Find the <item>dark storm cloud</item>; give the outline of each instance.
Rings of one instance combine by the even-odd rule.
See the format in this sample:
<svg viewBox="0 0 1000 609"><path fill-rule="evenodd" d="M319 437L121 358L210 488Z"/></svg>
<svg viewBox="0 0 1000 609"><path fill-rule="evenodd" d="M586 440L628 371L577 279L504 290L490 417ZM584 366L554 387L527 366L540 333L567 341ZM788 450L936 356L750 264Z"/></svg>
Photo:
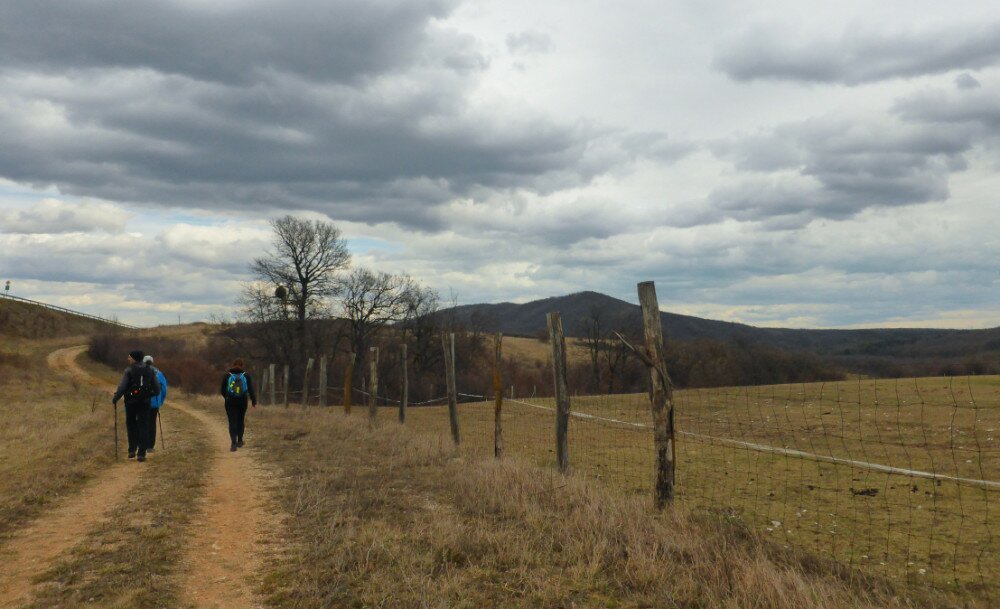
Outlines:
<svg viewBox="0 0 1000 609"><path fill-rule="evenodd" d="M426 47L428 19L444 17L456 2L452 0L346 0L335 2L313 0L204 3L165 1L97 0L70 2L47 0L15 0L0 3L0 52L6 66L59 72L69 68L147 68L161 73L180 74L207 81L248 82L269 71L291 73L322 80L347 80L411 63Z"/></svg>
<svg viewBox="0 0 1000 609"><path fill-rule="evenodd" d="M37 186L55 185L64 193L112 200L211 208L313 209L343 220L396 223L433 230L447 222L434 208L449 200L485 190L503 192L524 189L543 194L582 184L644 156L662 161L680 157L688 150L657 133L624 133L550 118L521 108L479 109L469 100L487 63L474 40L437 25L454 2L258 2L204 9L174 2L5 3L0 10L0 128L6 139L0 151L0 177Z"/></svg>
<svg viewBox="0 0 1000 609"><path fill-rule="evenodd" d="M715 147L716 154L731 161L736 169L754 174L739 180L733 185L716 189L708 198L716 219L728 217L743 221L758 221L773 229L797 228L819 218L845 219L871 207L895 207L946 199L949 193L948 180L951 173L966 168L965 154L975 142L973 129L926 124L911 124L890 119L862 121L827 118L780 126L768 132L738 139Z"/></svg>
<svg viewBox="0 0 1000 609"><path fill-rule="evenodd" d="M971 128L983 139L996 138L1000 127L1000 98L995 87L987 89L977 87L950 91L935 89L924 90L900 99L894 106L894 111L906 120L937 124L942 128L965 129Z"/></svg>
<svg viewBox="0 0 1000 609"><path fill-rule="evenodd" d="M807 36L788 29L754 27L716 50L713 66L738 81L775 80L840 83L852 85L889 79L941 73L959 69L973 69L996 65L1000 59L1000 23L957 24L915 31L897 31L850 28L838 38Z"/></svg>
<svg viewBox="0 0 1000 609"><path fill-rule="evenodd" d="M960 89L976 89L981 87L980 81L968 73L963 73L956 76L955 81L956 87Z"/></svg>

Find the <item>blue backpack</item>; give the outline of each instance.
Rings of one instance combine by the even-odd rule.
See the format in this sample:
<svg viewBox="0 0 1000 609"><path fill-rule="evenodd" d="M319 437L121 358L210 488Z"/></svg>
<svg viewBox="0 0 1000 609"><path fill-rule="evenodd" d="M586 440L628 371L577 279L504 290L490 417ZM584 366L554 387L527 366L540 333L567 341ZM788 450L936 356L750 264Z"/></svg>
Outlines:
<svg viewBox="0 0 1000 609"><path fill-rule="evenodd" d="M227 385L227 396L235 398L241 398L246 396L248 388L246 379L244 373L231 373Z"/></svg>

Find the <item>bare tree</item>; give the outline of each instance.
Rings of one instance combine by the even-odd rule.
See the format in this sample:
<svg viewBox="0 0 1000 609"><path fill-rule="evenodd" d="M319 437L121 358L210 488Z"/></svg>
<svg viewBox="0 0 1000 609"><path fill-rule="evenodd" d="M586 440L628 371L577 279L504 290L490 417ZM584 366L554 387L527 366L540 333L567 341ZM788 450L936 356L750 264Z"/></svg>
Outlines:
<svg viewBox="0 0 1000 609"><path fill-rule="evenodd" d="M423 376L427 371L439 368L443 363L443 355L440 345L443 321L439 313L440 295L430 287L416 287L410 292L409 307L405 322L400 324L403 340L410 346L409 350L415 376Z"/></svg>
<svg viewBox="0 0 1000 609"><path fill-rule="evenodd" d="M344 316L347 320L350 345L361 363L374 337L383 327L406 320L413 310L412 303L413 297L419 288L408 275L395 275L383 272L376 272L363 268L358 268L351 272L345 280L343 297Z"/></svg>
<svg viewBox="0 0 1000 609"><path fill-rule="evenodd" d="M270 222L274 232L273 251L266 256L255 259L252 265L252 272L260 279L285 288L288 302L294 309L300 335L304 334L306 318L324 308L323 300L338 294L342 287L342 279L339 272L349 267L351 257L340 230L330 222L302 220L288 215Z"/></svg>
<svg viewBox="0 0 1000 609"><path fill-rule="evenodd" d="M601 356L610 346L607 334L607 312L606 307L594 305L589 308L587 315L581 320L586 334L580 340L580 344L587 350L591 371L589 386L589 391L599 391L602 375ZM612 375L615 371L611 369Z"/></svg>

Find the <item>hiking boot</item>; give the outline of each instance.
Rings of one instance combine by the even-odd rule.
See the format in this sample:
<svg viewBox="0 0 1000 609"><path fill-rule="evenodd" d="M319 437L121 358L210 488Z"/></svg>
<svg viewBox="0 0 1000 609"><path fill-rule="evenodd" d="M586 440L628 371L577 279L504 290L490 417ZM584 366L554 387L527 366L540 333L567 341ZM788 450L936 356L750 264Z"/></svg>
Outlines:
<svg viewBox="0 0 1000 609"><path fill-rule="evenodd" d="M152 447L147 449L147 453L151 452L155 452L156 449Z"/></svg>
<svg viewBox="0 0 1000 609"><path fill-rule="evenodd" d="M242 448L244 445L244 441L241 437L239 440L238 438L236 445L238 448Z"/></svg>
<svg viewBox="0 0 1000 609"><path fill-rule="evenodd" d="M137 456L137 461L140 462L144 462L146 459L146 455L142 454L141 454Z"/></svg>
<svg viewBox="0 0 1000 609"><path fill-rule="evenodd" d="M235 452L236 451L238 447L236 443L232 443L230 447L230 451L233 452Z"/></svg>
<svg viewBox="0 0 1000 609"><path fill-rule="evenodd" d="M136 457L136 453L134 452L129 452L127 456L128 459L132 459Z"/></svg>

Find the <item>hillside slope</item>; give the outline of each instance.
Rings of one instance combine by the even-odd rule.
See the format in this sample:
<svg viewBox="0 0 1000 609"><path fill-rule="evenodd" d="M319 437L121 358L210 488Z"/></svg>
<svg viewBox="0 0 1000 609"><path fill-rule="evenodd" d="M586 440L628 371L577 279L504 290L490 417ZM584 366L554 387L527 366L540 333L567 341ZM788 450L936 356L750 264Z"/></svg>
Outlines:
<svg viewBox="0 0 1000 609"><path fill-rule="evenodd" d="M819 355L856 359L864 357L920 358L961 358L980 355L1000 359L1000 327L980 330L926 329L879 329L833 330L765 328L666 312L661 314L666 339L685 341L707 339L725 342L744 342L795 351L806 351ZM608 322L606 327L637 328L641 322L639 306L602 294L588 291L521 304L510 303L465 305L447 310L443 314L453 314L461 321L483 331L532 336L546 329L546 313L553 311L561 312L566 335L579 337L586 335L586 319L594 311L600 311Z"/></svg>
<svg viewBox="0 0 1000 609"><path fill-rule="evenodd" d="M6 298L0 298L0 337L39 339L83 335L114 328L113 324L61 311L56 311L37 305Z"/></svg>

